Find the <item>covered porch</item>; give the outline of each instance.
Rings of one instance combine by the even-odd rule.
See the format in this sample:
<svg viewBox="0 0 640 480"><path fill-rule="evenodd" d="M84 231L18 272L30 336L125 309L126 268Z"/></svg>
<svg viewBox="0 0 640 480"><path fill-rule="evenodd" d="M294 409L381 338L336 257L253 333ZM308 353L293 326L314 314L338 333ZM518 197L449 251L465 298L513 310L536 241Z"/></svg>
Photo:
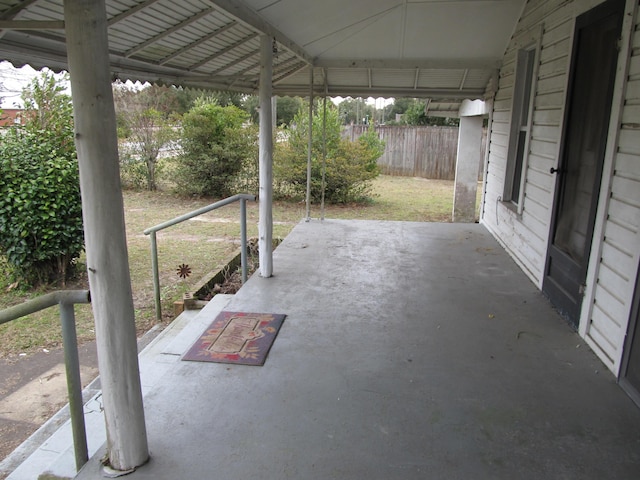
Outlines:
<svg viewBox="0 0 640 480"><path fill-rule="evenodd" d="M151 460L126 478L176 479L181 478L347 479L502 478L535 479L586 478L637 478L640 471L640 411L616 383L615 377L562 319L482 225L366 221L314 220L300 223L274 253L274 276L268 280L255 274L228 303L224 310L281 313L288 315L263 367L180 361L180 357L218 313L207 307L182 329L167 333L152 346L152 364L140 363ZM100 479L100 450L78 475L78 479Z"/></svg>

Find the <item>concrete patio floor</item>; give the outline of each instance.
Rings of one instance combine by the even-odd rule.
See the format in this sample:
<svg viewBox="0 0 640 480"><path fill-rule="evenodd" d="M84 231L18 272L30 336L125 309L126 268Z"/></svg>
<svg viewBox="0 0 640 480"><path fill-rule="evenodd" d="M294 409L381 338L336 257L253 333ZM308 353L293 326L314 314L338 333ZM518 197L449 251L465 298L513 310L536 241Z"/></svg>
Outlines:
<svg viewBox="0 0 640 480"><path fill-rule="evenodd" d="M200 327L186 328L156 354L156 369L147 369L145 405L151 460L126 479L385 479L640 479L640 411L617 385L615 379L481 225L329 220L300 223L274 253L274 278L253 277L227 304L226 310L281 313L288 315L263 368L183 361L179 358L216 314L200 320ZM100 450L78 475L78 479L101 479Z"/></svg>

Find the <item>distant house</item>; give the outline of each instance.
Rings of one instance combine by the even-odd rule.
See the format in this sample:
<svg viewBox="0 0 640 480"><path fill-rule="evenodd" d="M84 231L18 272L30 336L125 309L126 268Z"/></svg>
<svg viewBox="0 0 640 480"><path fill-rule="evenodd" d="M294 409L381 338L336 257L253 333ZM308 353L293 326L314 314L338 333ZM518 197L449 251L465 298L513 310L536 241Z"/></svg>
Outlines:
<svg viewBox="0 0 640 480"><path fill-rule="evenodd" d="M7 127L12 126L18 124L24 124L24 110L20 109L2 109L0 115L0 127Z"/></svg>

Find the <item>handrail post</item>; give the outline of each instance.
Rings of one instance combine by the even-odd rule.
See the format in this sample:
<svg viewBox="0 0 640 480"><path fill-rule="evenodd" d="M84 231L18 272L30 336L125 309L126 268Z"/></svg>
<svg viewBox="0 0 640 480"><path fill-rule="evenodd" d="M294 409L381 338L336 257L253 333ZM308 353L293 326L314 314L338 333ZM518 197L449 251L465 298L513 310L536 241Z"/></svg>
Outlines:
<svg viewBox="0 0 640 480"><path fill-rule="evenodd" d="M208 212L230 204L237 201L241 202L241 235L242 251L241 260L243 267L243 284L246 280L247 274L246 247L247 243L246 236L246 201L249 200L255 201L257 196L248 194L237 194L170 220L144 230L144 235L150 235L151 245L152 266L153 274L156 315L157 321L162 319L158 259L156 232L185 221Z"/></svg>
<svg viewBox="0 0 640 480"><path fill-rule="evenodd" d="M77 338L75 320L74 307L73 303L68 303L62 300L59 304L64 351L65 364L72 431L74 444L76 470L79 471L89 458L88 452L86 430L84 416L81 379L79 358L77 346Z"/></svg>
<svg viewBox="0 0 640 480"><path fill-rule="evenodd" d="M246 214L246 199L242 198L240 201L241 242L241 261L242 281L243 285L247 280L247 237Z"/></svg>
<svg viewBox="0 0 640 480"><path fill-rule="evenodd" d="M154 286L154 295L155 301L156 319L160 321L162 317L161 308L159 276L158 257L157 246L156 231L150 232L152 269Z"/></svg>

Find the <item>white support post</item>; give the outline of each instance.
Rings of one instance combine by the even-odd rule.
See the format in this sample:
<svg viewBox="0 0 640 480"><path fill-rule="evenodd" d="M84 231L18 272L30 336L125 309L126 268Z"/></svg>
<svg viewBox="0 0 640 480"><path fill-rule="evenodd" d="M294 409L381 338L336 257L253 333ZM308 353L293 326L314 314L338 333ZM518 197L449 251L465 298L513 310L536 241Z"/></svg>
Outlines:
<svg viewBox="0 0 640 480"><path fill-rule="evenodd" d="M78 155L88 273L94 317L110 467L118 471L128 471L145 463L149 456L139 372L135 323L125 230L123 202L120 180L115 116L109 67L105 0L65 0L64 5L68 59L75 120L75 141Z"/></svg>
<svg viewBox="0 0 640 480"><path fill-rule="evenodd" d="M309 113L308 117L309 125L308 137L307 158L307 173L306 196L306 221L310 222L310 206L311 200L310 196L311 192L312 159L313 133L313 113L314 93L313 88L314 78L313 67L310 65L310 81L309 104Z"/></svg>
<svg viewBox="0 0 640 480"><path fill-rule="evenodd" d="M452 215L453 222L460 222L473 223L475 219L478 175L481 158L483 116L485 108L484 102L477 101L473 102L464 102L461 111L456 166L454 194L454 203Z"/></svg>
<svg viewBox="0 0 640 480"><path fill-rule="evenodd" d="M273 188L273 134L272 111L272 74L273 46L271 37L262 34L260 41L260 60L261 64L259 92L259 103L260 107L259 114L260 120L259 143L259 253L260 276L265 277L271 277L273 273L272 246L273 226L272 210Z"/></svg>

